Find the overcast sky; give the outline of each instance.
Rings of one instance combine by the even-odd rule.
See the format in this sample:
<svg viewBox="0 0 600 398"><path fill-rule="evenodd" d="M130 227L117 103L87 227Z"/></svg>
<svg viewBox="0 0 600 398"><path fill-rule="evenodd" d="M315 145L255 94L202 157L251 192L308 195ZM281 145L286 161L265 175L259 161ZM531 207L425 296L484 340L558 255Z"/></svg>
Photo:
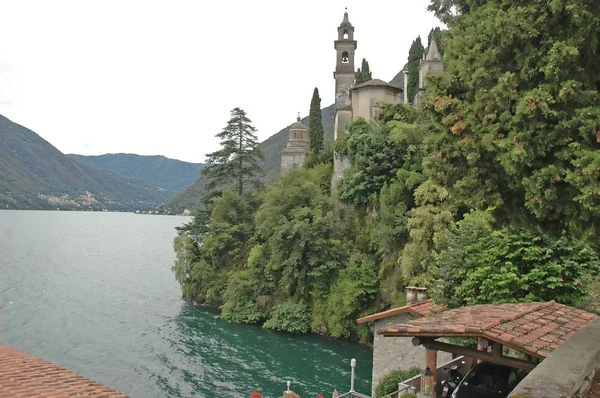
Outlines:
<svg viewBox="0 0 600 398"><path fill-rule="evenodd" d="M333 103L335 55L333 44L346 6L358 43L356 68L364 56L368 60L374 77L389 81L405 65L411 41L419 34L426 41L428 31L441 23L426 9L429 0L264 1L136 0L51 0L0 0L0 114L33 130L63 152L90 155L120 152L163 156L193 162L204 162L206 154L219 148L215 135L225 126L231 109L241 106L252 120L261 141L293 122L298 111L307 116L314 86L319 88L323 107Z"/></svg>

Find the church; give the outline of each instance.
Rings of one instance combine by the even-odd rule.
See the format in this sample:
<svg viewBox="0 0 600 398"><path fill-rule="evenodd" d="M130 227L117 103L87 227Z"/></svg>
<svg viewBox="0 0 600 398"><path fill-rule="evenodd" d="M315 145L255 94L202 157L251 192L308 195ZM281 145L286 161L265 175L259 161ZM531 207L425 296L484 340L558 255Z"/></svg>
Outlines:
<svg viewBox="0 0 600 398"><path fill-rule="evenodd" d="M345 134L347 125L355 118L361 117L369 121L374 120L378 115L383 103L411 103L415 108L424 96L427 83L426 75L437 75L443 73L444 67L441 56L434 40L431 44L419 67L419 88L414 98L410 102L407 93L408 71L404 71L404 84L402 88L379 79L373 79L355 86L356 73L355 64L355 52L357 48L357 42L354 37L354 28L349 19L347 10L340 25L337 29L337 40L333 41L336 54L336 64L333 76L335 80L335 95L334 140L341 134ZM288 145L281 151L281 173L303 166L310 147L308 131L299 119L290 127ZM335 155L333 183L340 179L343 171L349 166L348 160Z"/></svg>

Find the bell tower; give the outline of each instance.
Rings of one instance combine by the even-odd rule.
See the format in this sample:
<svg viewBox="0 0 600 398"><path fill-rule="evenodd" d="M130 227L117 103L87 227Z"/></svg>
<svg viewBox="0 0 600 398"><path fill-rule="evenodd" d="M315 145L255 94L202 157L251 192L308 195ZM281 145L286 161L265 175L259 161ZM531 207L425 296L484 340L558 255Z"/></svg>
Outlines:
<svg viewBox="0 0 600 398"><path fill-rule="evenodd" d="M334 137L337 138L339 133L343 133L345 128L350 122L352 118L352 106L350 92L354 84L355 77L354 60L357 43L354 39L354 28L351 24L346 9L342 23L338 28L338 38L334 43L334 47L336 51L336 68L334 72L335 86L335 100L336 110L334 122Z"/></svg>

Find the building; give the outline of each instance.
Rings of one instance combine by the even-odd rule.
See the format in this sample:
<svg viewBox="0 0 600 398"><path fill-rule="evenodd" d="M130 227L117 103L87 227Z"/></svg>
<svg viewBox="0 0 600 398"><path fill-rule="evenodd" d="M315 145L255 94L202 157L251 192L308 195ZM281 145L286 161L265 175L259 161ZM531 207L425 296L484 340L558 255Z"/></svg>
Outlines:
<svg viewBox="0 0 600 398"><path fill-rule="evenodd" d="M443 306L436 305L427 296L427 290L423 288L407 287L407 305L374 314L357 320L358 324L373 322L372 329L374 333L373 350L372 395L379 381L393 370L406 370L412 367L423 368L425 349L421 347L415 347L412 343L410 338L404 337L386 337L376 332L392 325L406 322L428 316L442 310ZM440 361L444 362L452 359L451 355L446 353L439 353Z"/></svg>
<svg viewBox="0 0 600 398"><path fill-rule="evenodd" d="M281 174L293 169L302 168L305 162L306 157L310 150L310 140L307 128L301 123L299 115L297 121L290 126L288 143L281 153Z"/></svg>
<svg viewBox="0 0 600 398"><path fill-rule="evenodd" d="M441 75L444 71L444 66L441 55L438 49L437 44L434 39L430 45L426 54L420 62L419 69L419 88L413 100L413 106L417 107L424 97L428 83L427 78L428 75Z"/></svg>

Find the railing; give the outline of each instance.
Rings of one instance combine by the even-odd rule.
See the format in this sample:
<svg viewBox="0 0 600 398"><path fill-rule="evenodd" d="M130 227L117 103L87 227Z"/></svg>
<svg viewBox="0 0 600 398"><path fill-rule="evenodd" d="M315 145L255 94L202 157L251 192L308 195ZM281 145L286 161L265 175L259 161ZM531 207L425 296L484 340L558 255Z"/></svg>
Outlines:
<svg viewBox="0 0 600 398"><path fill-rule="evenodd" d="M400 397L402 393L411 392L416 394L417 390L417 388L411 384L405 384L404 382L400 382L399 384L398 382L398 390L384 396L381 398L400 398ZM412 378L408 380L412 381Z"/></svg>

